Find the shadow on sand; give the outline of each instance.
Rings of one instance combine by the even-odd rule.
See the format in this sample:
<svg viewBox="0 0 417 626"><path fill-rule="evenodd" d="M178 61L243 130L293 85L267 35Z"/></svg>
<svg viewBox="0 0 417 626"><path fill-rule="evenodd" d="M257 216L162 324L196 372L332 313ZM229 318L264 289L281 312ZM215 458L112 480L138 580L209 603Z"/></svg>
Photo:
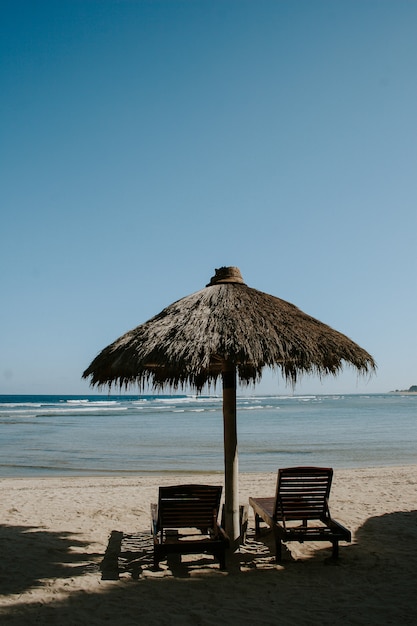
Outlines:
<svg viewBox="0 0 417 626"><path fill-rule="evenodd" d="M44 579L71 578L82 575L86 570L86 550L88 543L76 540L70 533L55 533L38 528L22 526L0 526L0 595L20 594L36 586L42 585ZM95 556L96 558L100 555L89 555L90 558ZM12 545L13 551L9 550Z"/></svg>
<svg viewBox="0 0 417 626"><path fill-rule="evenodd" d="M43 604L27 602L3 609L1 614L2 623L16 626L42 623L63 626L111 623L121 626L158 624L163 625L259 624L264 625L367 624L417 624L414 583L417 566L417 511L393 513L369 519L356 533L354 544L341 546L339 565L329 566L330 547L309 552L302 559L293 560L288 553L282 565L277 567L271 554L272 536L265 535L260 543L249 531L247 544L241 552L229 558L226 572L220 571L209 556L190 563L179 560L163 564L163 572L153 570L151 541L148 533L125 536L113 533L102 566L102 580L97 570L97 588L69 593L65 599ZM93 557L79 551L83 546L64 536L57 536L39 531L29 533L27 529L2 529L2 541L21 541L22 555L28 567L27 578L3 593L15 594L52 577L82 576L85 571L85 563ZM7 573L14 564L2 565L2 583L7 583Z"/></svg>

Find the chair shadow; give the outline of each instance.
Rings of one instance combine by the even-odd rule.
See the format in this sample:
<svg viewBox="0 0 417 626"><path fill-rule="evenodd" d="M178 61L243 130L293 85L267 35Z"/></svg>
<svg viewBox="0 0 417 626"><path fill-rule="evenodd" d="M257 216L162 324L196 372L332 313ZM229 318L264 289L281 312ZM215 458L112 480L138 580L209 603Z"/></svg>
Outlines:
<svg viewBox="0 0 417 626"><path fill-rule="evenodd" d="M172 554L155 569L153 562L153 547L149 532L142 532L126 535L117 531L113 531L110 536L108 546L101 565L102 580L117 580L128 575L135 579L165 575L180 578L189 578L197 575L206 576L218 574L229 575L243 572L253 569L276 569L275 559L273 555L274 542L272 533L267 533L260 539L256 537L253 530L248 530L246 537L246 542L236 554L228 553L225 572L221 572L218 561L212 555L186 555ZM284 546L283 553L285 562L293 560L290 551Z"/></svg>
<svg viewBox="0 0 417 626"><path fill-rule="evenodd" d="M64 578L80 576L92 565L86 565L86 558L90 559L99 556L91 554L87 555L84 551L89 543L77 540L72 534L67 532L57 533L46 531L41 528L26 526L14 526L0 525L0 595L18 594L41 584L42 580L50 578ZM99 566L95 565L97 571Z"/></svg>
<svg viewBox="0 0 417 626"><path fill-rule="evenodd" d="M136 580L140 578L168 575L178 578L187 578L192 576L197 572L202 573L202 568L207 576L219 569L218 561L211 555L201 555L198 559L194 554L191 558L189 555L171 554L155 569L153 559L153 546L151 537L149 532L140 532L127 535L117 531L113 531L110 536L108 546L101 565L102 580L116 580L127 575Z"/></svg>

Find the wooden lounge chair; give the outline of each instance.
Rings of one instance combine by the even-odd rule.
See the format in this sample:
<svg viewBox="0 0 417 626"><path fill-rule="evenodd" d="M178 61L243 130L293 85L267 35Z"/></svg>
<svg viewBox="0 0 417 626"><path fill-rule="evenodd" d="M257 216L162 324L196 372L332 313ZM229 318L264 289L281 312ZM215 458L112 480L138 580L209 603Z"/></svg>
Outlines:
<svg viewBox="0 0 417 626"><path fill-rule="evenodd" d="M229 543L227 536L217 520L219 511L222 487L189 484L176 486L160 487L158 504L151 504L152 530L154 545L154 563L155 567L171 553L182 554L194 554L207 553L212 554L219 560L221 569L225 569L225 550Z"/></svg>
<svg viewBox="0 0 417 626"><path fill-rule="evenodd" d="M249 504L254 509L256 534L260 535L260 521L263 520L274 532L276 548L276 562L280 562L282 558L282 541L330 541L333 547L332 556L335 560L338 556L339 540L351 541L351 534L349 530L331 518L328 503L333 473L332 468L304 467L278 469L276 496L267 498L249 498Z"/></svg>

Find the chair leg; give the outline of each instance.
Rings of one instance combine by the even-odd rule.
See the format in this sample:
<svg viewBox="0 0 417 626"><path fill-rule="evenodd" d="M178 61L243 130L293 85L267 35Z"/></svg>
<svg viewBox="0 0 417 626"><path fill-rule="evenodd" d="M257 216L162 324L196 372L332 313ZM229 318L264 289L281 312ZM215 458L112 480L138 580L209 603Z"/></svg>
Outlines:
<svg viewBox="0 0 417 626"><path fill-rule="evenodd" d="M257 538L260 534L260 517L256 512L255 514L255 535Z"/></svg>
<svg viewBox="0 0 417 626"><path fill-rule="evenodd" d="M332 542L333 547L332 552L332 558L336 560L337 558L338 560L339 552L339 544L338 540L336 540Z"/></svg>
<svg viewBox="0 0 417 626"><path fill-rule="evenodd" d="M221 571L226 569L226 561L225 554L225 550L223 547L223 549L219 551L218 556Z"/></svg>
<svg viewBox="0 0 417 626"><path fill-rule="evenodd" d="M277 535L279 534L275 533L275 542L276 554L275 559L276 563L281 563L282 559L282 543L281 538Z"/></svg>

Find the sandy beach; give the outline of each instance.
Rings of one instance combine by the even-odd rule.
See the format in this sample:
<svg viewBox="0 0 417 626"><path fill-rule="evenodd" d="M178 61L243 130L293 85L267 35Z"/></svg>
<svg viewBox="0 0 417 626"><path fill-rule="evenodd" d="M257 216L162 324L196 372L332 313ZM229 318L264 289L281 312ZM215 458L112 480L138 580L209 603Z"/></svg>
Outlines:
<svg viewBox="0 0 417 626"><path fill-rule="evenodd" d="M0 539L1 543L0 584L0 623L17 625L54 624L61 626L112 623L120 625L187 624L294 624L416 624L417 604L415 600L417 561L417 466L335 470L330 503L331 514L353 532L352 544L341 544L339 564L329 562L330 544L290 543L282 565L276 565L272 553L273 543L271 534L255 539L252 510L249 510L249 526L246 544L234 555L229 555L227 570L222 572L210 556L183 557L182 561L163 562L159 570L153 569L150 530L150 503L156 501L159 485L190 483L222 484L222 475L138 476L102 478L8 478L0 480ZM276 474L241 474L240 479L240 502L247 505L249 496L268 496L274 493Z"/></svg>

